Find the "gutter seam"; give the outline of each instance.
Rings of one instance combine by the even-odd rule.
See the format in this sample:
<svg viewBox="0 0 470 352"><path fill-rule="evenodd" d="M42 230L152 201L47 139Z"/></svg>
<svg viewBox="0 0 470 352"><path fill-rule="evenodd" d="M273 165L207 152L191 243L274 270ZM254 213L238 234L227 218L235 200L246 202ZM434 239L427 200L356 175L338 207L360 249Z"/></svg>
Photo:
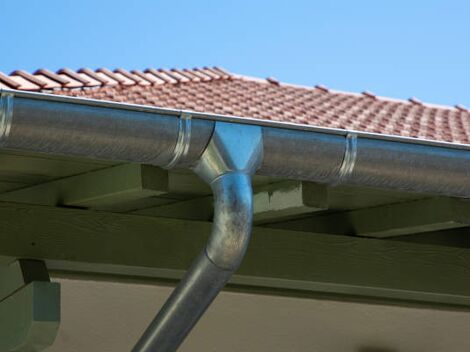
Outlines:
<svg viewBox="0 0 470 352"><path fill-rule="evenodd" d="M348 133L345 140L345 150L344 155L338 174L337 178L333 185L337 185L346 182L348 178L352 175L354 168L356 164L357 154L357 135L354 133Z"/></svg>
<svg viewBox="0 0 470 352"><path fill-rule="evenodd" d="M10 133L13 115L13 94L6 93L2 93L0 97L0 139L3 143Z"/></svg>
<svg viewBox="0 0 470 352"><path fill-rule="evenodd" d="M173 156L169 163L162 168L170 169L176 166L182 158L185 158L189 150L191 136L192 120L192 115L186 112L181 112L181 113L178 119L178 134L176 143L173 152Z"/></svg>

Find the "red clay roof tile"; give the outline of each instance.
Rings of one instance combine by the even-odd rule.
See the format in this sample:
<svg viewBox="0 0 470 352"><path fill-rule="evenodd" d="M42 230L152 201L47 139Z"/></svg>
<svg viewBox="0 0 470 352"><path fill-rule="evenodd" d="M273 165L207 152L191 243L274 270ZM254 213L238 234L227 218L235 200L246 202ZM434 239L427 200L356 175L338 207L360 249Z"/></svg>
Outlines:
<svg viewBox="0 0 470 352"><path fill-rule="evenodd" d="M17 82L12 78L8 76L1 72L0 73L0 82L1 82L11 88L18 89L21 87L21 84Z"/></svg>
<svg viewBox="0 0 470 352"><path fill-rule="evenodd" d="M167 70L163 70L161 71L169 75L173 78L177 80L178 82L183 83L191 81L191 79L190 79L183 74L181 74L175 69L171 69L170 71Z"/></svg>
<svg viewBox="0 0 470 352"><path fill-rule="evenodd" d="M412 103L417 105L421 105L423 104L420 100L415 97L412 97L407 100Z"/></svg>
<svg viewBox="0 0 470 352"><path fill-rule="evenodd" d="M206 67L205 67L201 69L196 69L199 71L207 75L213 79L221 79L223 75L222 75L218 73L213 72L213 71Z"/></svg>
<svg viewBox="0 0 470 352"><path fill-rule="evenodd" d="M127 85L132 85L136 83L137 82L127 79L126 79L118 75L106 68L98 68L96 71L97 74L104 75L117 82L118 82L118 84L126 85L126 83L130 83Z"/></svg>
<svg viewBox="0 0 470 352"><path fill-rule="evenodd" d="M210 81L211 79L212 78L194 69L192 70L188 69L184 69L182 70L198 77L203 81Z"/></svg>
<svg viewBox="0 0 470 352"><path fill-rule="evenodd" d="M21 76L17 75L8 76L17 83L21 84L20 85L17 89L31 91L37 91L41 89L42 88L38 85L26 79Z"/></svg>
<svg viewBox="0 0 470 352"><path fill-rule="evenodd" d="M210 72L207 72L207 70L201 69L196 67L196 68L193 69L193 71L198 73L200 76L205 77L206 77L207 80L217 79L218 77L218 76Z"/></svg>
<svg viewBox="0 0 470 352"><path fill-rule="evenodd" d="M266 81L272 84L276 85L280 85L280 82L276 79L272 77L268 77L267 79L266 77Z"/></svg>
<svg viewBox="0 0 470 352"><path fill-rule="evenodd" d="M150 82L126 70L121 68L117 68L112 72L108 70L106 72L107 75L117 80L119 80L120 84L125 85L133 85L137 84L144 85L150 85ZM102 73L105 73L104 69L103 69Z"/></svg>
<svg viewBox="0 0 470 352"><path fill-rule="evenodd" d="M34 76L38 78L47 83L46 86L43 87L44 90L48 90L61 89L63 86L59 83L57 81L53 80L48 77L41 74L34 74Z"/></svg>
<svg viewBox="0 0 470 352"><path fill-rule="evenodd" d="M144 71L144 72L151 75L155 76L157 78L162 81L164 81L160 83L169 83L174 84L178 83L178 81L170 75L165 72L161 69L158 70L158 71L152 68L149 68Z"/></svg>
<svg viewBox="0 0 470 352"><path fill-rule="evenodd" d="M318 85L318 84L314 86L314 88L320 91L327 93L329 92L329 89L326 87L322 85Z"/></svg>
<svg viewBox="0 0 470 352"><path fill-rule="evenodd" d="M89 77L98 82L102 85L106 85L111 86L115 85L118 83L116 81L111 79L112 78L106 78L102 76L88 68L81 68L76 72L87 75Z"/></svg>
<svg viewBox="0 0 470 352"><path fill-rule="evenodd" d="M71 78L75 81L80 83L84 86L85 86L91 87L96 86L100 84L93 83L91 79L87 79L77 72L73 71L67 68L63 68L56 72L63 77L67 76Z"/></svg>
<svg viewBox="0 0 470 352"><path fill-rule="evenodd" d="M165 80L161 79L159 76L154 73L153 74L146 71L147 72L143 72L139 70L132 70L131 72L136 75L143 79L143 80L148 82L154 85L162 84L165 83Z"/></svg>
<svg viewBox="0 0 470 352"><path fill-rule="evenodd" d="M29 73L23 70L15 70L9 75L13 76L16 75L21 77L29 81L43 89L47 87L48 83L45 81L41 79L36 76Z"/></svg>
<svg viewBox="0 0 470 352"><path fill-rule="evenodd" d="M367 91L363 91L362 94L367 97L370 98L375 99L377 98L376 95L371 92Z"/></svg>
<svg viewBox="0 0 470 352"><path fill-rule="evenodd" d="M233 75L229 72L225 70L224 69L217 66L210 68L214 71L223 76L222 77L222 78L227 79L229 79L233 77Z"/></svg>
<svg viewBox="0 0 470 352"><path fill-rule="evenodd" d="M181 70L173 68L171 71L174 72L178 73L180 75L185 77L190 81L198 82L202 80L198 77L199 76L193 74L191 71L185 70Z"/></svg>
<svg viewBox="0 0 470 352"><path fill-rule="evenodd" d="M68 86L71 82L71 80L61 76L46 69L39 69L33 74L38 75L42 75L57 82L62 85L62 87L68 88Z"/></svg>

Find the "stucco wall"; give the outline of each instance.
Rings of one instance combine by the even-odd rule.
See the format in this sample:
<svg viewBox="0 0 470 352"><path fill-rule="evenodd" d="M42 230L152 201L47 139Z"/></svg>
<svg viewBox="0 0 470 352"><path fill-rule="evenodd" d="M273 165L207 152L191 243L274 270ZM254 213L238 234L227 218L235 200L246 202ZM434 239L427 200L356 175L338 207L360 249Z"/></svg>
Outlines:
<svg viewBox="0 0 470 352"><path fill-rule="evenodd" d="M349 351L358 352L461 352L470 350L470 312L439 311L426 309L416 309L375 305L223 292L180 350L184 352L208 352L212 351L235 352L251 351L260 352L314 351L323 352ZM58 338L49 352L128 352L142 331L171 291L171 287L74 280L59 280L62 284L63 306L63 320Z"/></svg>

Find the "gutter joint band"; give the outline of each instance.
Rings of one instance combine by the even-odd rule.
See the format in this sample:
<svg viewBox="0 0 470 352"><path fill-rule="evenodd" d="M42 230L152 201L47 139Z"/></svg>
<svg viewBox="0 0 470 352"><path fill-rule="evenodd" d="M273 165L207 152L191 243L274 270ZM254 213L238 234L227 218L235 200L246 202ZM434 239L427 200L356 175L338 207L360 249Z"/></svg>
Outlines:
<svg viewBox="0 0 470 352"><path fill-rule="evenodd" d="M178 135L176 143L174 149L172 158L168 164L163 168L169 169L173 168L183 158L187 155L189 149L191 136L191 114L186 112L182 112L179 117L178 126Z"/></svg>
<svg viewBox="0 0 470 352"><path fill-rule="evenodd" d="M2 92L0 96L0 143L5 141L5 138L8 137L11 128L13 112L13 95L8 93L4 93Z"/></svg>
<svg viewBox="0 0 470 352"><path fill-rule="evenodd" d="M352 173L354 169L357 157L357 135L353 133L348 133L346 137L345 146L345 152L341 166L339 170L337 180L334 184L340 184L344 182L349 178Z"/></svg>

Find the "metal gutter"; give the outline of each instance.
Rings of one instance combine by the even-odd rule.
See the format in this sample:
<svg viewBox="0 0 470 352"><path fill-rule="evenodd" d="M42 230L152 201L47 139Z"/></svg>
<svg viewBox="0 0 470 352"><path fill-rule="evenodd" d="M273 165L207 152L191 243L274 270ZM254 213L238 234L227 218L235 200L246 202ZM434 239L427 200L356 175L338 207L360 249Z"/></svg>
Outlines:
<svg viewBox="0 0 470 352"><path fill-rule="evenodd" d="M468 198L470 194L468 179L470 175L470 145L431 141L411 138L324 128L177 110L34 93L2 90L0 99L3 135L0 139L0 146L11 149L80 156L99 159L145 163L161 166L169 165L173 157L181 124L176 117L191 115L191 134L186 152L177 163L169 166L190 167L198 161L210 139L216 121L244 125L256 125L262 127L264 156L261 166L256 173L260 175L335 184L346 184L402 190ZM350 159L350 152L355 154L345 176L343 161ZM355 142L352 149L346 147L354 136Z"/></svg>
<svg viewBox="0 0 470 352"><path fill-rule="evenodd" d="M460 197L470 198L470 146L364 133L200 113L50 95L3 90L0 94L0 146L9 149L76 156L116 161L144 163L165 167L178 167L191 168L212 186L215 198L215 218L211 237L207 245L135 348L133 352L175 351L194 325L237 268L243 257L251 233L252 201L250 177L253 173L274 177L312 181L330 184L344 184L414 191Z"/></svg>
<svg viewBox="0 0 470 352"><path fill-rule="evenodd" d="M202 112L197 112L188 110L157 107L136 104L107 101L88 98L81 98L45 93L32 92L0 88L0 94L13 95L18 98L22 97L30 99L46 99L52 102L57 102L72 103L105 108L106 107L127 110L146 112L160 114L164 115L179 116L184 113L190 114L193 119L201 119L213 121L220 121L254 125L277 128L307 131L331 134L335 134L345 136L348 134L353 133L360 137L409 143L427 145L446 147L448 148L470 150L470 144L466 144L409 137L352 130L347 130L335 128L330 128L311 125L305 125L287 122L253 118L249 117L218 114Z"/></svg>

